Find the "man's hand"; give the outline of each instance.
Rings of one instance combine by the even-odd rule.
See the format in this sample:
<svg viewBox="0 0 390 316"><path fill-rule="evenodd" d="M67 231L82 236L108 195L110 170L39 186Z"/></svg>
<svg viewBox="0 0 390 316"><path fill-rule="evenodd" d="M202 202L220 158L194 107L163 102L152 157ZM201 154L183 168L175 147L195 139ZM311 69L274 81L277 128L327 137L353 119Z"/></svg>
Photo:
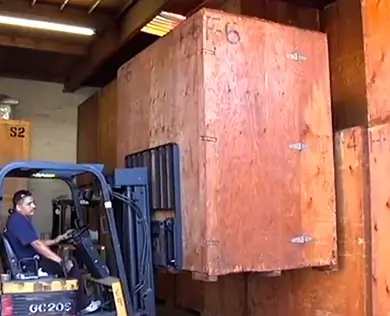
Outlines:
<svg viewBox="0 0 390 316"><path fill-rule="evenodd" d="M57 244L64 240L65 240L71 237L72 234L74 230L72 229L69 230L63 234L56 237L55 239L55 243Z"/></svg>

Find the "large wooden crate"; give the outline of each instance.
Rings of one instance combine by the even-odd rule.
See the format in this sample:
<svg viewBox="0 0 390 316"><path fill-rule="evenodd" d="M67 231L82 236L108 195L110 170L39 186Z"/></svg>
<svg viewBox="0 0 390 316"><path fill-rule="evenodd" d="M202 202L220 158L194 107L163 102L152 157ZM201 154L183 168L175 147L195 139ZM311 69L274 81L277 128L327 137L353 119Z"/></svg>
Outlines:
<svg viewBox="0 0 390 316"><path fill-rule="evenodd" d="M387 182L390 175L390 123L369 128L368 140L369 146L370 188L370 195L372 250L372 296L373 298L372 315L378 316L390 314L390 303L389 299L390 287L390 276L389 267L390 253L389 255L390 243L389 233L390 225L390 191Z"/></svg>
<svg viewBox="0 0 390 316"><path fill-rule="evenodd" d="M30 157L31 137L30 122L18 120L0 120L0 165L4 165L11 162L24 160L28 160ZM6 179L3 194L3 210L7 211L7 210L12 204L12 197L15 191L20 189L27 188L27 179Z"/></svg>
<svg viewBox="0 0 390 316"><path fill-rule="evenodd" d="M325 34L281 25L267 21L203 9L190 18L173 31L120 68L118 75L118 165L123 165L123 159L127 154L172 142L178 143L181 151L181 178L183 225L184 269L214 275L245 271L269 271L336 264L336 231L332 137L327 42Z"/></svg>

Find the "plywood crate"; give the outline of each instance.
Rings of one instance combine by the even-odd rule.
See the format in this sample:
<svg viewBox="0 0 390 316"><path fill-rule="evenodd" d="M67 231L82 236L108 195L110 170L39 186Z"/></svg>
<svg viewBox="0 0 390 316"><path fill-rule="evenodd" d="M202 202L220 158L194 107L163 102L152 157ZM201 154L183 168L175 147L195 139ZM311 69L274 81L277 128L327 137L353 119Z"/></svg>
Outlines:
<svg viewBox="0 0 390 316"><path fill-rule="evenodd" d="M178 143L181 151L181 178L183 226L184 269L212 276L245 271L270 271L336 264L336 230L333 159L333 143L330 112L330 94L326 34L281 25L267 21L206 9L202 9L177 28L121 67L118 73L118 135L117 158L120 167L128 154L172 142Z"/></svg>
<svg viewBox="0 0 390 316"><path fill-rule="evenodd" d="M21 161L28 160L30 157L31 137L30 122L18 120L0 120L0 165L4 165L16 161ZM2 214L1 215L3 218L7 216L8 209L12 206L12 197L15 191L27 188L27 179L17 179L6 179L3 194Z"/></svg>
<svg viewBox="0 0 390 316"><path fill-rule="evenodd" d="M389 235L390 225L390 191L387 182L390 176L390 124L384 124L369 128L368 138L369 150L370 186L371 231L372 241L372 300L373 304L372 309L372 315L378 316L390 314L390 303L389 299L390 287L390 278L389 265L390 255L389 251L390 247L390 239Z"/></svg>

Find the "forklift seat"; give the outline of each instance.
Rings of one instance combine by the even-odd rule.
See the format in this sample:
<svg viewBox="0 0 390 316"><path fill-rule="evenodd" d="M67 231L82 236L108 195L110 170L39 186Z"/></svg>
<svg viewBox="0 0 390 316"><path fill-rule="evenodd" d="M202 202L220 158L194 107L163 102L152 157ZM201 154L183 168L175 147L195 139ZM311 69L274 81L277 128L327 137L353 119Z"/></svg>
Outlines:
<svg viewBox="0 0 390 316"><path fill-rule="evenodd" d="M27 272L23 271L22 264L29 262L34 262L35 266L38 267L38 258L27 258L19 261L12 247L7 238L5 233L0 234L0 235L0 251L3 255L1 257L2 262L4 271L8 271L11 275L11 278L16 279L38 279L38 271L31 272Z"/></svg>
<svg viewBox="0 0 390 316"><path fill-rule="evenodd" d="M21 273L20 269L18 265L18 260L11 246L4 233L0 235L0 250L3 255L1 257L4 270L4 271L8 271L12 274L10 275L15 278L19 273Z"/></svg>

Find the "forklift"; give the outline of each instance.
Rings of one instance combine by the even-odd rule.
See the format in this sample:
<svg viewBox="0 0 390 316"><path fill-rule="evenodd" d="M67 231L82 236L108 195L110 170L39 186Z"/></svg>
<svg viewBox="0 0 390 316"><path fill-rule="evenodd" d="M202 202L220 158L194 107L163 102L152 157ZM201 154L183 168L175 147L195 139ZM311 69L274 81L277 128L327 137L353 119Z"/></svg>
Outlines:
<svg viewBox="0 0 390 316"><path fill-rule="evenodd" d="M79 164L39 161L21 161L8 164L0 169L0 199L2 199L5 178L58 179L65 181L71 190L72 200L65 203L72 206L72 224L74 229L69 239L63 242L72 244L78 254L77 258L87 271L86 277L93 291L102 304L102 308L93 315L148 316L156 316L157 310L155 293L154 270L158 266L168 268L180 269L182 265L182 252L179 150L177 144L168 144L125 156L125 168L106 173L102 164ZM78 284L77 280L68 278L64 269L65 278L50 275L41 276L38 271L26 273L22 270L23 263L18 261L4 233L0 234L0 248L3 267L6 272L1 275L0 294L0 312L2 316L21 315L75 315L75 304L74 299ZM99 204L105 209L105 218L104 233L111 237L112 254L113 260L106 264L91 239L84 218L83 207L92 203ZM94 175L94 180L90 187L77 185L77 178L86 174ZM56 206L62 203L61 199L56 199Z"/></svg>

